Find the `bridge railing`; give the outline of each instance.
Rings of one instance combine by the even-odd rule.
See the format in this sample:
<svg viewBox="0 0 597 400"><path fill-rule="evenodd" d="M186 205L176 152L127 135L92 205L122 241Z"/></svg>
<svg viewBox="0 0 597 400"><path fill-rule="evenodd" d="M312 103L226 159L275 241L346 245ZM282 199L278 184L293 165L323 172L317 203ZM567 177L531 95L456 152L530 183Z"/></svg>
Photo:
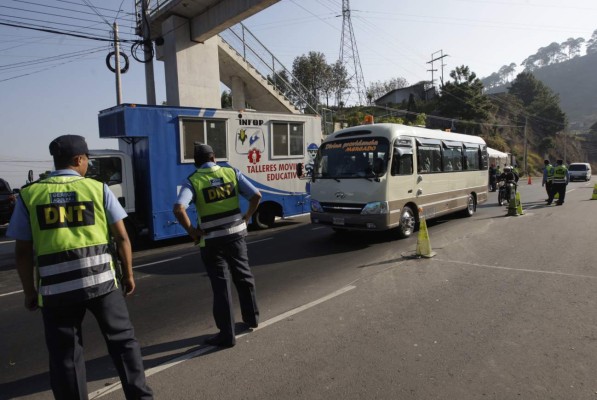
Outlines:
<svg viewBox="0 0 597 400"><path fill-rule="evenodd" d="M219 34L220 37L266 80L277 90L300 109L310 112L318 114L319 101L276 57L241 22L227 29Z"/></svg>

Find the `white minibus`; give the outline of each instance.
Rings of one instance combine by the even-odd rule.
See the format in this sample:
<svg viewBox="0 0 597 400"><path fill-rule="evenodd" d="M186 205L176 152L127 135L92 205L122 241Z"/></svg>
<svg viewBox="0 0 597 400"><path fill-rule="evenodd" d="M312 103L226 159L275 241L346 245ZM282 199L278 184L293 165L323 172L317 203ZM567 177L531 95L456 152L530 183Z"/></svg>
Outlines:
<svg viewBox="0 0 597 400"><path fill-rule="evenodd" d="M351 230L376 231L396 228L401 237L408 237L414 232L421 217L428 219L459 211L468 216L472 216L476 210L477 205L486 201L488 194L488 157L486 144L481 137L395 124L371 124L343 129L328 136L319 148L310 177L311 213L311 223L327 225L339 232Z"/></svg>

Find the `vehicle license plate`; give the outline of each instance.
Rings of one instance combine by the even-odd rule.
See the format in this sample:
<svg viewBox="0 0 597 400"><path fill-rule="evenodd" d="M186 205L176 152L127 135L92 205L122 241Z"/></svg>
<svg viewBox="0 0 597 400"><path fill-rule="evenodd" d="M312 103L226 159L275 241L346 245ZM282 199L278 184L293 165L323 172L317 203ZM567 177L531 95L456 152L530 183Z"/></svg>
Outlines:
<svg viewBox="0 0 597 400"><path fill-rule="evenodd" d="M333 224L336 225L344 225L345 223L345 222L344 218L338 217L334 217L333 220Z"/></svg>

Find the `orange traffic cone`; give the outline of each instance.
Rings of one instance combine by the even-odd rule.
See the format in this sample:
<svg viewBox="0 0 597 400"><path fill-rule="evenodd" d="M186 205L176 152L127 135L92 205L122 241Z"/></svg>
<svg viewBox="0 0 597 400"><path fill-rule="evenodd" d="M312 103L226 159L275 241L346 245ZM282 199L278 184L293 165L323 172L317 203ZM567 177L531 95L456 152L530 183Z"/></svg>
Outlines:
<svg viewBox="0 0 597 400"><path fill-rule="evenodd" d="M532 184L532 180L530 174L528 177L528 184L531 185Z"/></svg>

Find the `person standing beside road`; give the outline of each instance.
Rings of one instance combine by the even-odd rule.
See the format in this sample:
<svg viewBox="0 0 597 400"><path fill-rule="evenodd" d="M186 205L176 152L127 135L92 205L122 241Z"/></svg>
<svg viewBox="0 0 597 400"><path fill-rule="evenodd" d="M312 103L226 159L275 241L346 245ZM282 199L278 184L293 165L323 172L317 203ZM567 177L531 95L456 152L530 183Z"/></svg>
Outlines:
<svg viewBox="0 0 597 400"><path fill-rule="evenodd" d="M221 167L215 163L215 155L211 146L195 142L194 159L197 169L183 184L173 211L180 224L201 248L200 253L211 283L213 294L213 316L219 332L205 341L209 345L231 347L235 345L235 328L230 279L230 274L238 293L243 322L250 328L258 327L259 313L256 298L254 278L249 265L245 237L247 233L247 223L257 208L261 199L261 193L236 169L229 167ZM198 216L197 228L192 225L185 208L194 200ZM249 201L248 209L243 216L240 209L239 194Z"/></svg>
<svg viewBox="0 0 597 400"><path fill-rule="evenodd" d="M569 176L568 169L563 164L563 160L557 160L554 170L552 185L551 191L546 205L551 205L557 192L558 195L558 200L555 205L562 205L564 202L566 192L566 188L569 181Z"/></svg>
<svg viewBox="0 0 597 400"><path fill-rule="evenodd" d="M554 172L554 167L553 167L548 159L547 158L544 162L545 168L544 166L543 173L542 186L545 186L548 197L549 198L545 201L549 201Z"/></svg>
<svg viewBox="0 0 597 400"><path fill-rule="evenodd" d="M6 235L16 239L15 254L17 268L25 296L25 307L31 311L41 308L48 351L51 388L56 399L88 399L84 354L83 353L82 323L87 309L95 316L119 375L126 399L153 399L152 390L147 386L139 343L135 338L124 297L132 294L135 289L132 267L131 245L122 220L128 215L105 184L85 177L88 167L88 148L84 137L75 135L63 135L53 140L49 147L56 170L49 177L23 187ZM123 280L119 282L115 269L116 261L110 253L110 234L114 237L123 266ZM118 290L121 284L124 291Z"/></svg>

